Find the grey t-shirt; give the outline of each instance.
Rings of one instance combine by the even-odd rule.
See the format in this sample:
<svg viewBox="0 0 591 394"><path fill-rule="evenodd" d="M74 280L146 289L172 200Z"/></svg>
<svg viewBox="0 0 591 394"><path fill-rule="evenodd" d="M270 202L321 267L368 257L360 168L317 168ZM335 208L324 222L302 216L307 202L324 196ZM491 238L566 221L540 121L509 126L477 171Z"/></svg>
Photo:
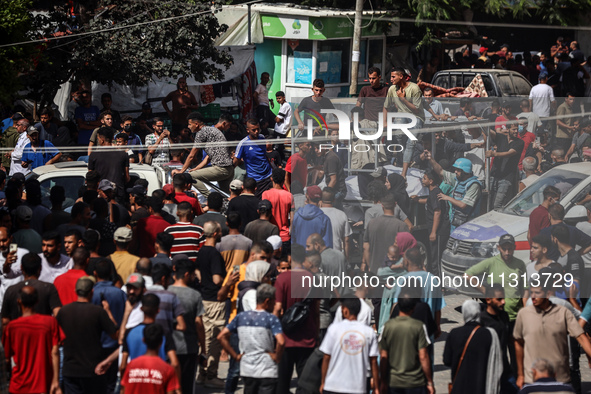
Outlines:
<svg viewBox="0 0 591 394"><path fill-rule="evenodd" d="M171 286L167 290L176 294L186 313L182 314L186 324L186 331L173 331L173 337L175 344L177 354L197 354L199 350L198 343L198 339L195 322L196 318L204 314L202 298L201 294L197 291L189 287Z"/></svg>
<svg viewBox="0 0 591 394"><path fill-rule="evenodd" d="M364 243L368 242L370 246L370 271L375 273L382 263L387 253L388 247L394 244L398 232L408 232L409 230L406 224L393 216L384 215L371 220L364 235Z"/></svg>
<svg viewBox="0 0 591 394"><path fill-rule="evenodd" d="M383 210L382 205L378 203L373 205L365 211L365 218L364 227L366 231L370 221L375 218L383 215ZM394 216L404 222L408 217L397 204L394 210Z"/></svg>

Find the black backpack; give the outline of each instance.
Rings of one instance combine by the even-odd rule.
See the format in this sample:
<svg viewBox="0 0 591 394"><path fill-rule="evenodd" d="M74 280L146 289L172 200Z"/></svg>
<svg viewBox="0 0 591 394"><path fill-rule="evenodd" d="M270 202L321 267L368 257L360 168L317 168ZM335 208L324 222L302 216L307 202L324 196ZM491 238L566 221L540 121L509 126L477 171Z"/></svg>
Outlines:
<svg viewBox="0 0 591 394"><path fill-rule="evenodd" d="M301 327L311 314L311 305L313 300L306 297L303 301L297 302L290 307L285 311L281 321L283 332L287 335L293 335Z"/></svg>

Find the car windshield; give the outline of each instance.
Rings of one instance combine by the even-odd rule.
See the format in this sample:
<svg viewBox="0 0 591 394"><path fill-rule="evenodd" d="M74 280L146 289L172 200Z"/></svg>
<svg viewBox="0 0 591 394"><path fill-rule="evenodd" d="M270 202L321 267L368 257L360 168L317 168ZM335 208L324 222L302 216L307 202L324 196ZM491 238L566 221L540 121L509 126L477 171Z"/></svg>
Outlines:
<svg viewBox="0 0 591 394"><path fill-rule="evenodd" d="M82 176L73 176L55 177L45 180L40 183L42 195L42 200L44 205L49 207L51 206L50 195L51 188L55 186L62 186L64 189L66 198L63 204L63 209L73 206L77 199L79 190L85 184L85 178Z"/></svg>
<svg viewBox="0 0 591 394"><path fill-rule="evenodd" d="M504 213L526 217L538 206L543 202L543 190L549 185L554 186L560 190L562 198L578 184L588 176L581 173L556 169L553 170L541 177L511 200L507 206L501 210Z"/></svg>

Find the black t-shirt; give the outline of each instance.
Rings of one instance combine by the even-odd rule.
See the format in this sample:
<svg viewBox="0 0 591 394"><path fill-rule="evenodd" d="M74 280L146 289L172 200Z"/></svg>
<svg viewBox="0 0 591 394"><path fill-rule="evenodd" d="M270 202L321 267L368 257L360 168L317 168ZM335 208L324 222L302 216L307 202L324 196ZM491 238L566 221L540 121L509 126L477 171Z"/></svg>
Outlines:
<svg viewBox="0 0 591 394"><path fill-rule="evenodd" d="M499 170L496 174L497 179L502 180L508 180L513 182L516 180L515 176L517 173L518 165L522 152L524 148L524 141L518 138L514 139L516 140L509 141L506 148L501 151L497 144L497 152L506 152L512 149L518 153L510 157L500 159L495 157L495 163L497 160L501 161Z"/></svg>
<svg viewBox="0 0 591 394"><path fill-rule="evenodd" d="M334 151L330 150L325 157L324 163L325 181L328 186L329 182L329 175L336 175L337 180L336 186L333 188L336 190L346 194L347 190L344 171L344 166L341 162L338 156Z"/></svg>
<svg viewBox="0 0 591 394"><path fill-rule="evenodd" d="M233 212L237 212L241 217L241 221L240 232L243 233L247 224L254 220L259 219L258 209L258 205L261 200L253 195L245 195L243 194L237 197L236 197L229 201L228 206L227 213Z"/></svg>
<svg viewBox="0 0 591 394"><path fill-rule="evenodd" d="M200 271L201 277L201 293L204 301L217 301L217 294L221 287L221 285L216 285L213 281L213 275L220 275L222 279L226 277L225 263L220 253L215 247L207 246L203 246L199 252L196 263L197 267Z"/></svg>
<svg viewBox="0 0 591 394"><path fill-rule="evenodd" d="M244 236L245 236L253 241L253 244L259 241L264 241L269 237L273 235L279 235L279 230L277 226L271 223L267 220L260 219L256 219L248 224L244 232Z"/></svg>
<svg viewBox="0 0 591 394"><path fill-rule="evenodd" d="M488 327L494 329L499 339L502 357L503 357L504 373L510 373L511 369L507 355L507 351L510 333L510 321L507 312L501 311L494 315L489 314L484 304L484 310L482 310L480 315L481 323L484 327Z"/></svg>
<svg viewBox="0 0 591 394"><path fill-rule="evenodd" d="M303 99L299 105L297 111L299 112L304 111L304 116L300 118L303 120L305 126L307 126L307 119L309 118L313 119L312 116L317 117L317 116L313 111L320 113L326 120L328 114L322 114L321 109L334 109L334 105L332 103L329 98L322 97L319 102L315 102L312 98L312 96Z"/></svg>
<svg viewBox="0 0 591 394"><path fill-rule="evenodd" d="M39 297L39 302L36 304L34 309L36 313L51 316L54 308L57 308L62 306L57 290L53 284L40 281L36 279L25 280L7 288L4 296L1 314L2 318L9 318L11 321L23 315L17 302L20 290L25 286L31 286L36 289Z"/></svg>
<svg viewBox="0 0 591 394"><path fill-rule="evenodd" d="M125 151L95 151L90 154L88 165L88 170L95 170L101 175L101 179L107 179L116 184L119 192L123 192L125 185L124 169L129 167L129 157Z"/></svg>
<svg viewBox="0 0 591 394"><path fill-rule="evenodd" d="M84 378L96 376L94 370L97 364L102 361L102 357L101 334L104 332L112 336L117 330L116 326L109 318L105 310L101 307L89 303L75 302L64 306L58 314L57 320L65 335L64 347L63 376Z"/></svg>
<svg viewBox="0 0 591 394"><path fill-rule="evenodd" d="M437 234L443 234L447 231L448 233L450 229L449 217L448 215L449 211L448 207L447 202L443 200L439 200L437 196L442 192L439 187L435 187L434 189L430 191L427 200L425 207L426 211L426 221L428 226L427 230L430 234L434 219L434 215L436 210L441 210L440 222L438 227Z"/></svg>
<svg viewBox="0 0 591 394"><path fill-rule="evenodd" d="M564 257L559 257L558 262L562 264L565 268L566 273L572 274L574 280L578 280L580 284L584 277L584 262L581 256L575 249L571 249ZM565 260L567 264L563 264L563 260Z"/></svg>
<svg viewBox="0 0 591 394"><path fill-rule="evenodd" d="M361 90L357 100L363 104L364 112L364 117L362 118L372 121L378 122L379 117L382 113L385 100L389 87L387 86L381 86L378 88L374 88L371 86L364 86Z"/></svg>

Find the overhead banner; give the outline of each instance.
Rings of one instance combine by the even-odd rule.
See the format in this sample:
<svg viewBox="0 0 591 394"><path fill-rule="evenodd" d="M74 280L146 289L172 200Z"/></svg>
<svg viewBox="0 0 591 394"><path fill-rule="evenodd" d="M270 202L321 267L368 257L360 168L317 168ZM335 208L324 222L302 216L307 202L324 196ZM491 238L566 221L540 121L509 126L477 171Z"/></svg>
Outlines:
<svg viewBox="0 0 591 394"><path fill-rule="evenodd" d="M265 37L270 37L292 39L309 39L309 22L308 17L293 17L269 15L262 15L261 20L262 18L263 32Z"/></svg>

